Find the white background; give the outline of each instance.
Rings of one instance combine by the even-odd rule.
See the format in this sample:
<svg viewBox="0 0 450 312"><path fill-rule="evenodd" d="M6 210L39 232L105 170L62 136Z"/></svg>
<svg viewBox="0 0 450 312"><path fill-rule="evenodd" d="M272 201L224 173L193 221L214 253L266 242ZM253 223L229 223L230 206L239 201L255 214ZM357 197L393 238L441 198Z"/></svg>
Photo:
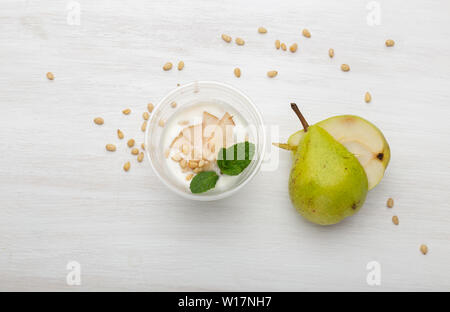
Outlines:
<svg viewBox="0 0 450 312"><path fill-rule="evenodd" d="M450 198L449 191L450 33L450 1L377 1L381 6L381 25L368 26L368 1L261 1L176 1L78 1L81 7L81 25L67 25L68 1L0 1L0 290L146 290L153 291L228 290L283 291L316 290L450 290ZM366 203L358 214L333 227L319 227L304 221L289 202L287 184L291 160L289 153L281 153L277 171L261 172L240 192L231 198L212 203L190 202L168 191L153 173L148 162L137 163L115 133L118 127L141 143L141 115L149 101L155 103L177 85L197 80L217 80L238 87L256 101L267 125L279 125L282 139L301 127L288 103L298 102L311 124L333 115L348 113L363 116L381 128L391 145L392 159L382 183L369 193ZM67 262L74 260L81 264L82 286L66 286ZM381 264L381 286L366 285L367 263L375 260ZM274 49L274 40L300 44L296 54ZM164 62L185 60L185 70L162 72ZM246 39L245 47L225 43L219 36L224 33ZM105 143L116 143L119 151L110 154L104 149ZM105 124L99 128L91 122L95 116L104 116ZM266 78L266 71L276 69L280 74L274 79ZM363 101L366 90L371 92L374 100L369 105ZM385 48L384 41L390 37L396 41L394 48ZM395 199L395 207L389 210L385 205L388 196ZM304 26L312 32L311 40L300 35ZM346 74L339 69L341 63L348 63L352 70ZM425 257L418 250L423 242L430 248ZM242 71L241 79L234 78L233 69L238 65ZM128 174L121 167L126 160L133 160ZM264 36L256 32L261 24L269 30ZM130 116L120 114L126 106L134 110ZM395 227L390 220L395 213L401 224ZM48 70L55 74L55 81L46 80ZM328 48L335 48L335 58L328 58Z"/></svg>

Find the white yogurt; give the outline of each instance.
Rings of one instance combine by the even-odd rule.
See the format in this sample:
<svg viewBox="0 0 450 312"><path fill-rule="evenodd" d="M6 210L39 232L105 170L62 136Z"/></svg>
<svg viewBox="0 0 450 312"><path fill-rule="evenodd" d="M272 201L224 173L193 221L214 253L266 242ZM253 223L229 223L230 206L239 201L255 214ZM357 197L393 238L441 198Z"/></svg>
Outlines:
<svg viewBox="0 0 450 312"><path fill-rule="evenodd" d="M178 111L172 115L165 125L162 136L162 145L165 151L171 150L169 155L166 159L165 163L171 175L190 192L189 188L190 182L186 180L186 176L192 172L183 172L178 162L170 158L179 152L169 148L172 142L185 127L192 125L201 124L204 110L220 119L227 112L233 116L233 120L235 124L233 128L233 132L235 139L235 143L244 142L247 136L249 141L252 142L251 131L247 130L248 125L247 121L232 107L223 103L218 104L214 103L199 103L186 107L180 107ZM231 188L238 182L240 176L233 176L221 175L215 162L211 170L215 170L219 174L219 179L214 189L207 192L220 193ZM182 123L188 121L188 124Z"/></svg>

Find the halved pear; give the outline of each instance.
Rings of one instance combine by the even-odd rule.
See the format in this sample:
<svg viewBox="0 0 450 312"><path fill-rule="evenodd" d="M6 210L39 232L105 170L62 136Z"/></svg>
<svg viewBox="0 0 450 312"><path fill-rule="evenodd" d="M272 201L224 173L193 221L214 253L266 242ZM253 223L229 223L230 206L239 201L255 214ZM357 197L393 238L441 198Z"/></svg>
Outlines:
<svg viewBox="0 0 450 312"><path fill-rule="evenodd" d="M339 142L345 146L359 161L364 169L367 176L369 190L375 187L381 180L388 165L390 158L390 150L389 145L381 131L374 125L368 121L360 117L352 115L342 115L326 119L316 124L327 131L330 134ZM288 150L296 151L301 138L304 134L303 129L290 136L287 143L274 144L279 147Z"/></svg>

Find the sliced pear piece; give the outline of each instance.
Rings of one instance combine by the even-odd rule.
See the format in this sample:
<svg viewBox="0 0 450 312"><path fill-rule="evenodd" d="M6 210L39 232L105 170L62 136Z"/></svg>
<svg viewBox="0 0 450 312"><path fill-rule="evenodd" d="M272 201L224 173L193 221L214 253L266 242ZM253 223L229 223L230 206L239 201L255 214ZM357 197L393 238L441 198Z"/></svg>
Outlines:
<svg viewBox="0 0 450 312"><path fill-rule="evenodd" d="M203 137L206 139L210 137L213 133L215 128L219 122L219 119L215 116L205 111L203 113L202 127L203 125Z"/></svg>
<svg viewBox="0 0 450 312"><path fill-rule="evenodd" d="M225 113L218 123L214 130L212 134L208 139L206 144L211 151L211 153L217 153L222 147L226 147L230 146L234 144L233 131L232 131L235 124L232 117L229 113Z"/></svg>
<svg viewBox="0 0 450 312"><path fill-rule="evenodd" d="M381 180L388 165L390 158L390 150L389 145L381 131L374 125L368 121L360 117L351 115L342 115L326 119L316 124L327 131L336 140L345 146L356 157L363 167L367 175L369 190L375 187ZM300 141L304 135L304 131L300 130L290 136L287 143L277 143L280 148L295 151Z"/></svg>

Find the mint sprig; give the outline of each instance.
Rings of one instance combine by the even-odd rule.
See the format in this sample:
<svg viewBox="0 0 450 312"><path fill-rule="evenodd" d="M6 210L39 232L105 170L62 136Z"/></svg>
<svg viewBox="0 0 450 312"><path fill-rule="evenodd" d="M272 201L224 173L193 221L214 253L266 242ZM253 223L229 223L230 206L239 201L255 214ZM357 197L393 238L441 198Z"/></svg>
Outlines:
<svg viewBox="0 0 450 312"><path fill-rule="evenodd" d="M250 164L255 152L255 144L247 142L239 143L235 144L227 149L223 148L219 151L217 162L218 166L223 174L234 176L238 175Z"/></svg>
<svg viewBox="0 0 450 312"><path fill-rule="evenodd" d="M192 193L202 193L214 188L219 177L214 171L204 171L206 172L201 172L196 175L192 180L190 184L190 189Z"/></svg>

